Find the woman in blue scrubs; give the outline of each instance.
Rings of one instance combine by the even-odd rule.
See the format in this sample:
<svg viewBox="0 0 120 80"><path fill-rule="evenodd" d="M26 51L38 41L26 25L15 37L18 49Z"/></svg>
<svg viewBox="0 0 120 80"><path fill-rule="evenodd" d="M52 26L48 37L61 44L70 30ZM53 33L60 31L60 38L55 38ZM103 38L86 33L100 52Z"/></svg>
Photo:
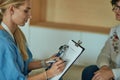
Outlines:
<svg viewBox="0 0 120 80"><path fill-rule="evenodd" d="M0 0L0 36L0 80L46 80L53 77L58 74L62 72L65 66L64 61L57 57L53 57L43 60L33 61L32 59L32 55L26 44L26 40L24 35L20 29L19 29L18 25L23 26L31 17L30 8L31 10L31 4L30 0ZM40 68L45 67L47 67L49 64L46 63L47 60L51 60L49 59L56 59L57 61L57 62L53 64L51 68L42 73L32 76L28 76L28 74L31 70Z"/></svg>

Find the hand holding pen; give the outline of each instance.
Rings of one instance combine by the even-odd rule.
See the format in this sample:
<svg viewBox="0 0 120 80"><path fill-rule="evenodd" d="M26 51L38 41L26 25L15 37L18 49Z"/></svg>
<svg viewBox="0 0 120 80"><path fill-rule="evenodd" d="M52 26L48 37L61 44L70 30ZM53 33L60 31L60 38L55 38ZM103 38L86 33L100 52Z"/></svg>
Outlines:
<svg viewBox="0 0 120 80"><path fill-rule="evenodd" d="M67 62L62 60L60 57L54 57L54 58L47 60L46 63L48 66L46 70L50 69L54 63L58 62L60 60L64 61L63 62Z"/></svg>
<svg viewBox="0 0 120 80"><path fill-rule="evenodd" d="M52 77L59 74L64 70L65 66L65 61L64 61L58 57L55 57L56 61L55 62L53 61L54 62L50 68L50 69L47 70L48 73L52 75L49 77ZM50 62L50 61L49 60L49 62ZM51 60L51 62L52 62L52 61Z"/></svg>

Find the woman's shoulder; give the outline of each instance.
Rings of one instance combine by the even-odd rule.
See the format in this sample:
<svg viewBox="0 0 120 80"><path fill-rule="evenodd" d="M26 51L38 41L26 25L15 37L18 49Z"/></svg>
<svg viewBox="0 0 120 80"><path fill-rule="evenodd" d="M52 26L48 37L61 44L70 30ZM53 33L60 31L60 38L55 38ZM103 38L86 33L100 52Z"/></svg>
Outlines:
<svg viewBox="0 0 120 80"><path fill-rule="evenodd" d="M8 39L6 34L4 30L0 30L0 43L4 42L8 42Z"/></svg>
<svg viewBox="0 0 120 80"><path fill-rule="evenodd" d="M5 48L12 46L12 44L15 44L13 42L6 31L2 30L0 30L0 48L4 48L7 47Z"/></svg>

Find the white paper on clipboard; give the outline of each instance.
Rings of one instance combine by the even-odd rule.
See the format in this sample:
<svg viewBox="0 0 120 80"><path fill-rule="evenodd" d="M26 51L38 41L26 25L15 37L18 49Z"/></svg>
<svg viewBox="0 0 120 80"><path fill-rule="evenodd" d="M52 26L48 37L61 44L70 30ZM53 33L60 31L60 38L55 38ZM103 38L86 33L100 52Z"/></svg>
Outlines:
<svg viewBox="0 0 120 80"><path fill-rule="evenodd" d="M67 61L66 64L66 66L63 72L60 74L48 80L59 80L67 71L70 67L82 53L84 50L84 48L79 45L80 46L76 46L76 42L72 40L70 40L67 45L69 46L68 50L65 52L63 57L61 58L66 61Z"/></svg>

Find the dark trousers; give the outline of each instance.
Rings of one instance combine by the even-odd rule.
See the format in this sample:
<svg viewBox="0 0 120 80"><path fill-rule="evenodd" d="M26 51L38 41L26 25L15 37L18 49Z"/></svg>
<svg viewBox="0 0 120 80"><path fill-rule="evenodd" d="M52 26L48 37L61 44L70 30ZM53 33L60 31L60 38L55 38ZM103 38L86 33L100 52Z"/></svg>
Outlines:
<svg viewBox="0 0 120 80"><path fill-rule="evenodd" d="M95 72L100 69L95 65L91 65L87 67L83 70L82 75L82 80L92 80L93 75L94 77L94 72Z"/></svg>

